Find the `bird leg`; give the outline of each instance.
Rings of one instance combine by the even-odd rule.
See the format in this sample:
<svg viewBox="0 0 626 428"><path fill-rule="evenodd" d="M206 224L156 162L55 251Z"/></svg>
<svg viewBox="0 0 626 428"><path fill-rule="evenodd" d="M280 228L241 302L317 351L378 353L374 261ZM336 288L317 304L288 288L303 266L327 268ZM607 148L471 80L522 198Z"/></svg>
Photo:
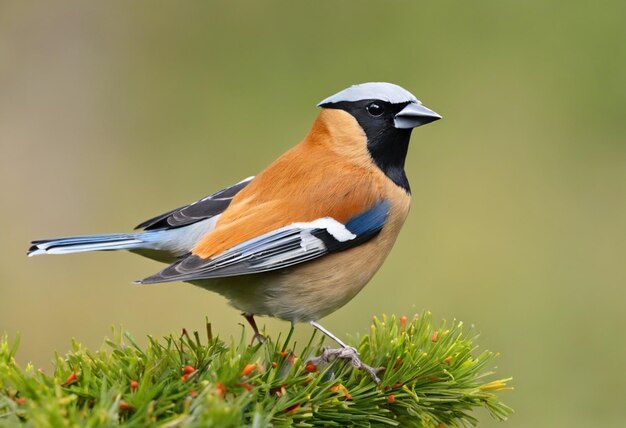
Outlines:
<svg viewBox="0 0 626 428"><path fill-rule="evenodd" d="M376 384L380 384L378 373L386 369L384 367L374 368L367 365L360 360L356 349L347 345L329 331L319 324L311 320L310 325L323 333L338 343L342 347L337 349L325 348L320 356L307 360L317 366L322 362L329 363L332 357L350 361L353 368L365 370Z"/></svg>
<svg viewBox="0 0 626 428"><path fill-rule="evenodd" d="M254 332L254 336L253 337L250 345L252 346L254 343L255 339L259 341L260 344L264 343L266 339L259 331L256 322L254 318L254 315L250 314L243 313L244 318L246 319L251 326Z"/></svg>

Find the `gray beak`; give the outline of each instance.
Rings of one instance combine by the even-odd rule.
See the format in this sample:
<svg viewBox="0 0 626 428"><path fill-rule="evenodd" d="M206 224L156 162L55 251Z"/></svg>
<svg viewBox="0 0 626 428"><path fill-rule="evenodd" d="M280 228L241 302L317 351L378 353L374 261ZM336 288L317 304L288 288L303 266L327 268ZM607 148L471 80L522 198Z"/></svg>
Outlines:
<svg viewBox="0 0 626 428"><path fill-rule="evenodd" d="M411 102L395 116L394 121L395 127L399 129L410 129L433 122L442 118L440 115L420 104L413 102Z"/></svg>

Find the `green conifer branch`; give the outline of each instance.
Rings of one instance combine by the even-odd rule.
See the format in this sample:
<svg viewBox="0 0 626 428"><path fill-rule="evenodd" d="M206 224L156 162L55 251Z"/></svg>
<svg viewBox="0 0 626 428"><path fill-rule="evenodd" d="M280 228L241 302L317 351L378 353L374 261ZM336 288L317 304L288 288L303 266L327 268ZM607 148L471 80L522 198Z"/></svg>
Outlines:
<svg viewBox="0 0 626 428"><path fill-rule="evenodd" d="M374 367L383 366L387 368L381 375L382 384L376 385L366 373L354 369L343 362L332 362L324 367L316 367L305 362L320 352L322 339L314 334L305 348L292 350L291 337L250 346L244 331L239 339L226 343L213 336L207 323L207 342L202 344L198 333L169 336L160 341L150 336L145 349L137 345L130 334L114 328L112 339L106 339L101 351L91 352L73 340L71 349L64 357L56 355L56 366L51 376L28 365L23 370L14 359L19 340L10 344L7 335L0 341L0 426L24 423L35 426L108 426L112 425L176 427L180 426L253 427L276 426L380 426L427 427L476 425L473 409L484 407L498 420L505 420L512 410L500 401L496 393L510 389L507 384L510 379L489 380L493 374L488 368L496 355L488 351L477 352L475 342L477 334L465 331L461 322L434 327L429 312L413 319L390 317L374 318L369 335L362 338L357 346L361 359Z"/></svg>

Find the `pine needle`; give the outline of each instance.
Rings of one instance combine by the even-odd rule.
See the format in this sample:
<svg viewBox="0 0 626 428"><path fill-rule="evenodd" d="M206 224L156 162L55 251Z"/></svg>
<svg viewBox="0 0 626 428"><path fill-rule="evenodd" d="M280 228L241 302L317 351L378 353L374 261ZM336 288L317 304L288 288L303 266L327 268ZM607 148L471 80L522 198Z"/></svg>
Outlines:
<svg viewBox="0 0 626 428"><path fill-rule="evenodd" d="M99 351L91 352L74 340L70 351L63 357L57 356L54 374L47 375L28 364L23 370L15 361L18 339L11 344L7 336L0 338L0 426L23 424L38 426L159 426L163 427L194 426L210 427L319 426L347 426L458 427L478 424L473 410L484 407L496 420L505 420L512 410L500 401L499 393L510 390L509 378L497 379L489 368L496 355L488 351L476 352L477 334L466 330L461 322L434 327L429 312L408 321L405 317L374 318L369 334L361 339L357 347L361 359L373 367L384 366L379 386L366 374L339 360L319 368L305 362L320 353L322 338L312 337L304 349L292 349L289 335L284 341L267 338L265 344L250 346L245 334L227 344L214 337L207 321L207 342L202 344L199 333L171 335L160 340L149 337L147 346L143 350L127 332L117 328Z"/></svg>

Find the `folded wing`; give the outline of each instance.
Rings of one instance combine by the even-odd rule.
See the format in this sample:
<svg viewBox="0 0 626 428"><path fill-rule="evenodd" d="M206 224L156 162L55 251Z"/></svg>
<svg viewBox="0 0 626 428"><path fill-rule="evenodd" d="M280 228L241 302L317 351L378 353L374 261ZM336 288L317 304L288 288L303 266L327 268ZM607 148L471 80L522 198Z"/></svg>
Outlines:
<svg viewBox="0 0 626 428"><path fill-rule="evenodd" d="M324 217L310 222L294 223L269 232L243 242L207 259L194 255L190 255L171 265L157 274L140 281L145 284L179 281L186 281L242 275L278 270L312 260L333 252L342 251L359 245L377 235L383 227L387 219L389 210L389 201L380 201L369 209L352 217L344 224L330 217Z"/></svg>

